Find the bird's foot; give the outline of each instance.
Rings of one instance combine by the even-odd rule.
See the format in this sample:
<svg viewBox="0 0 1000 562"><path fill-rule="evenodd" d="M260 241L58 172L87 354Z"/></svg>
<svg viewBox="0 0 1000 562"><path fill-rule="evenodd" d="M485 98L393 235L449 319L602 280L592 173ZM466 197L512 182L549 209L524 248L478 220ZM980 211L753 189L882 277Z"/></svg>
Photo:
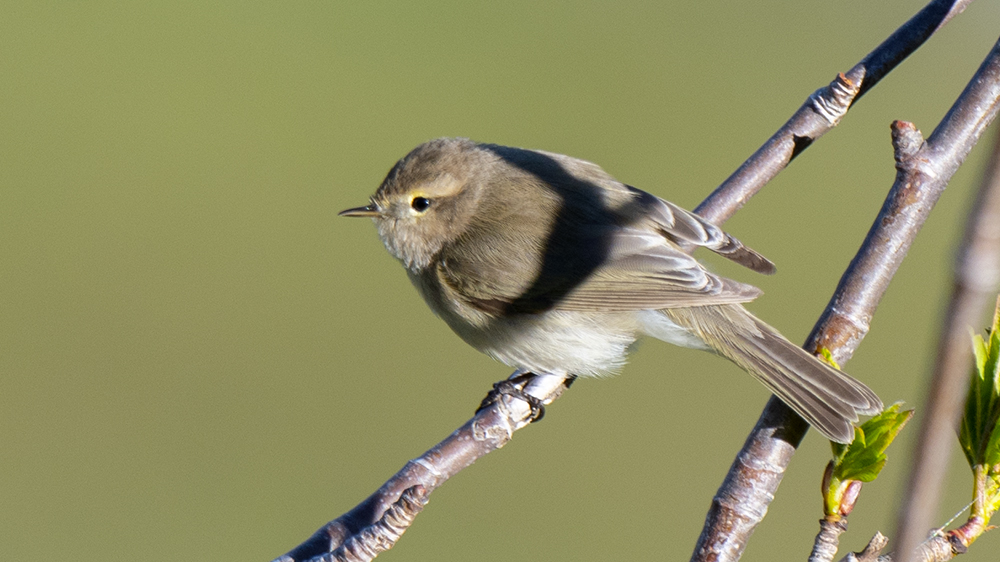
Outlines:
<svg viewBox="0 0 1000 562"><path fill-rule="evenodd" d="M482 401L476 413L499 401L505 395L520 399L527 403L531 410L530 422L537 422L545 416L545 408L542 400L524 391L524 387L536 376L531 372L519 372L509 378L493 384L493 388Z"/></svg>

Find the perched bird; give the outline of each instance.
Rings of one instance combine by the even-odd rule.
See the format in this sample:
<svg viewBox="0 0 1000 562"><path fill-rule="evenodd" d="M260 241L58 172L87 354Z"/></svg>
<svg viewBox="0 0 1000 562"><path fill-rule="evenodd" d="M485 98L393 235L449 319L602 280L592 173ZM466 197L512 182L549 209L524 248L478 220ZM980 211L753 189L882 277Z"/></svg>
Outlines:
<svg viewBox="0 0 1000 562"><path fill-rule="evenodd" d="M843 444L852 441L858 415L881 412L881 400L866 385L811 356L741 306L761 294L760 289L710 273L680 246L702 246L759 273L774 273L774 264L709 222L662 199L618 181L595 164L559 154L446 138L420 145L396 163L366 206L341 211L340 216L373 218L386 249L401 262L426 303L468 344L505 364L537 374L599 376L615 373L624 365L629 347L643 334L681 346L714 351L746 370L826 437Z"/></svg>

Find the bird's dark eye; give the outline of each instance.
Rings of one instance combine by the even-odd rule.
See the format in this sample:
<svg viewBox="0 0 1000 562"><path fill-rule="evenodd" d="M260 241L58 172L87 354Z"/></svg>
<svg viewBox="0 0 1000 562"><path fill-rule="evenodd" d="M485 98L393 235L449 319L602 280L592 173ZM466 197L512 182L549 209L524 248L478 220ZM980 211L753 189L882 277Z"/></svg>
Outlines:
<svg viewBox="0 0 1000 562"><path fill-rule="evenodd" d="M429 199L422 197L416 197L412 199L411 204L411 208L418 212L423 212L427 210L431 204L431 202Z"/></svg>

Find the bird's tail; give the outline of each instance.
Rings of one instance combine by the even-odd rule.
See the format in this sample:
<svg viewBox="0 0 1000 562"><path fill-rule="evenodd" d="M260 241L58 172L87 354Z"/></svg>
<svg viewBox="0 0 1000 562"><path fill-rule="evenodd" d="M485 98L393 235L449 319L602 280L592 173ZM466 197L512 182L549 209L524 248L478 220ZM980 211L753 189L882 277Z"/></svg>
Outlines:
<svg viewBox="0 0 1000 562"><path fill-rule="evenodd" d="M776 330L754 316L739 304L727 304L662 310L671 320L700 338L713 350L734 362L757 379L821 433L832 441L849 444L854 438L854 424L860 416L879 413L883 407L882 402L874 392L861 382L823 362L787 340Z"/></svg>

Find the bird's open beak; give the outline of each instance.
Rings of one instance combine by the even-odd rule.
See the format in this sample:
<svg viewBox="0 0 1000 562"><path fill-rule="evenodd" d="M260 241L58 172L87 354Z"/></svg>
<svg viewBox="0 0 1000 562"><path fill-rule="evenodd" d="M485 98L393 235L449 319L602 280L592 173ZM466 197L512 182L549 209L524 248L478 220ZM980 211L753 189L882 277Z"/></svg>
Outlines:
<svg viewBox="0 0 1000 562"><path fill-rule="evenodd" d="M347 209L338 213L338 216L355 217L375 217L380 215L379 210L372 204L361 207Z"/></svg>

